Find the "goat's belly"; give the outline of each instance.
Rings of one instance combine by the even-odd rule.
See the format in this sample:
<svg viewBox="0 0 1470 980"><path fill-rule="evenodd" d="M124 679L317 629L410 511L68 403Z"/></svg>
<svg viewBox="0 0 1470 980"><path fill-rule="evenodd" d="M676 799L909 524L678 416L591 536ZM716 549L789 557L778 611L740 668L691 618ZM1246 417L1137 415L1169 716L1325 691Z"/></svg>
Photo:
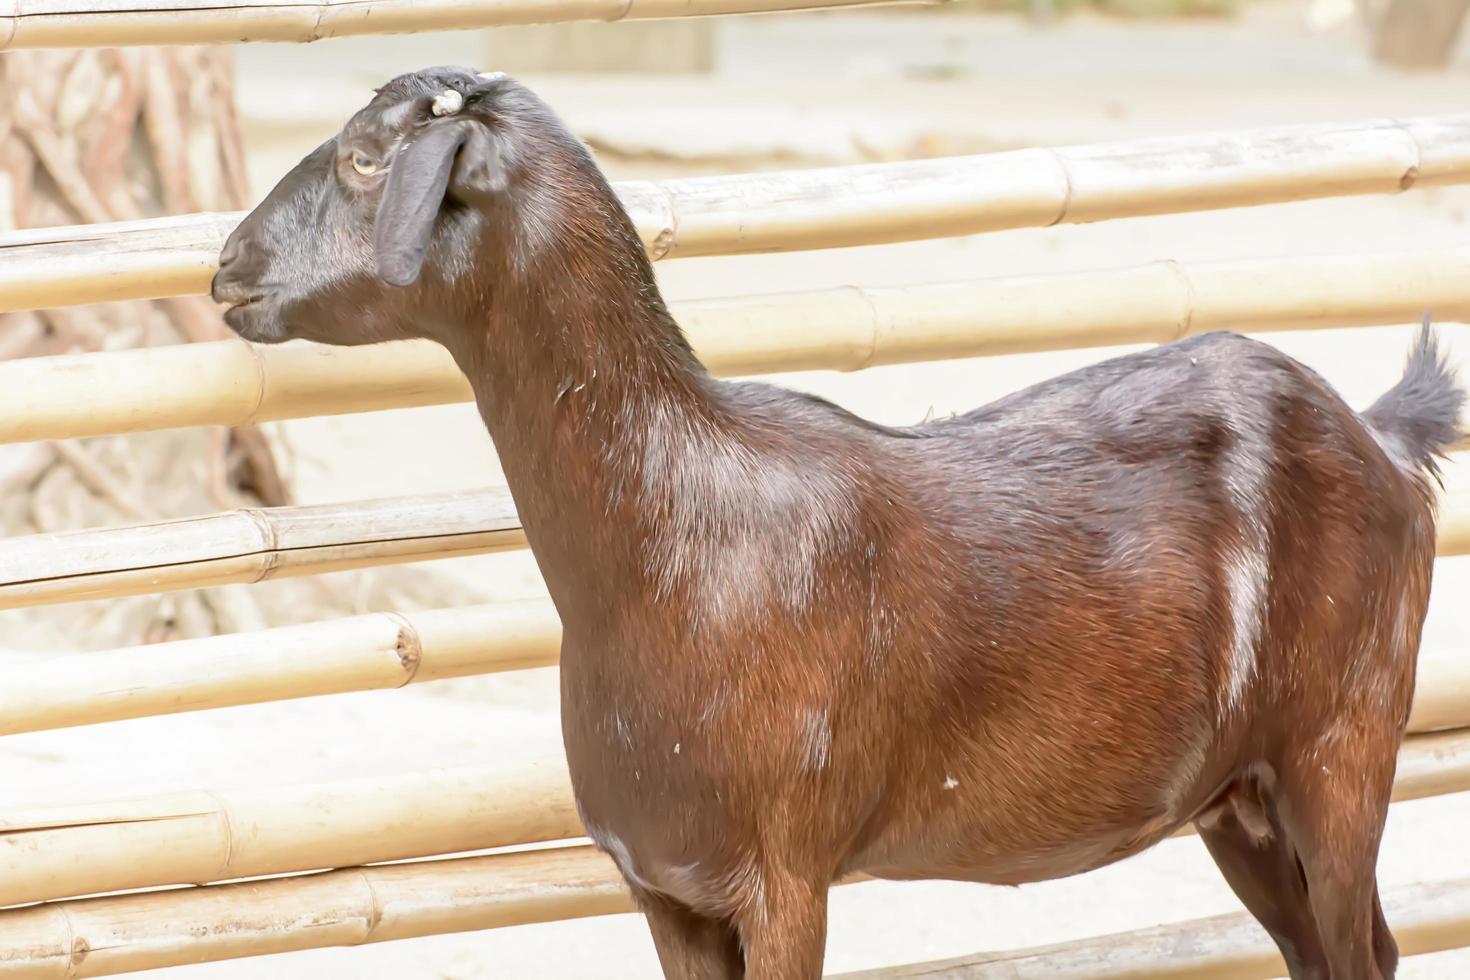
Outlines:
<svg viewBox="0 0 1470 980"><path fill-rule="evenodd" d="M999 885L1016 885L1068 877L1101 868L1154 846L1188 821L1171 814L1160 813L1127 825L1096 826L1060 836L1048 828L1035 828L1030 834L1013 828L1001 834L955 828L948 845L941 844L943 831L931 826L912 841L886 840L854 858L845 871L891 880L949 879Z"/></svg>

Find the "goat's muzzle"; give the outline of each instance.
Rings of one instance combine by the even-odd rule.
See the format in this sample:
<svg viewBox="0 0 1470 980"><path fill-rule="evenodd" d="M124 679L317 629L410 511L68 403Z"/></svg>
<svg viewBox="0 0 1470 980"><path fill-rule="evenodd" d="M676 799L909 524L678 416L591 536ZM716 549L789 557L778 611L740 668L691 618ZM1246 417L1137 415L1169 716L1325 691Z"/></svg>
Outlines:
<svg viewBox="0 0 1470 980"><path fill-rule="evenodd" d="M267 304L266 291L259 282L257 275L242 258L243 250L237 234L231 236L221 253L219 269L212 280L210 294L215 301L230 308L222 315L226 324L244 339L267 343L282 340L278 331L262 320Z"/></svg>

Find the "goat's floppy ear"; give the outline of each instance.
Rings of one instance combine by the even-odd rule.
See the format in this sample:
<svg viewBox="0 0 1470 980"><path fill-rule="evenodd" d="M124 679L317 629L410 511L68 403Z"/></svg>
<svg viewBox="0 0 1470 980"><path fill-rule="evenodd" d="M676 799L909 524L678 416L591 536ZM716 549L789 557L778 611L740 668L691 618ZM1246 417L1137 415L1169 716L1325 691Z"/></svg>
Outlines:
<svg viewBox="0 0 1470 980"><path fill-rule="evenodd" d="M393 161L374 225L374 253L377 275L389 284L402 287L412 284L418 277L457 155L468 134L464 125L430 126L413 142L405 146Z"/></svg>
<svg viewBox="0 0 1470 980"><path fill-rule="evenodd" d="M492 139L482 126L468 121L444 122L427 127L417 139L404 147L393 161L375 221L374 234L375 263L379 277L393 286L411 285L419 275L439 210L447 193L468 204L502 191L507 183Z"/></svg>

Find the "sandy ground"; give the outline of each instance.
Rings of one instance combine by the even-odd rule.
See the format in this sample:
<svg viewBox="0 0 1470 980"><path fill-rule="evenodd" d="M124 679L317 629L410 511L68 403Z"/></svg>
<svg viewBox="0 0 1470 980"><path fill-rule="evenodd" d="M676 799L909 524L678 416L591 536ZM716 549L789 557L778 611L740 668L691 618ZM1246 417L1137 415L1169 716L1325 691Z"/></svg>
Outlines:
<svg viewBox="0 0 1470 980"><path fill-rule="evenodd" d="M611 174L621 177L829 163L1121 138L1251 125L1465 110L1470 68L1463 58L1446 74L1402 75L1373 69L1350 30L1308 34L1298 7L1282 4L1256 10L1241 23L1123 24L1080 17L1043 32L1018 19L915 13L746 18L721 21L719 72L700 78L619 77L530 79L598 150ZM559 752L551 670L6 738L0 745L0 782L10 803L104 798L208 786L259 785L457 765ZM1458 189L1012 232L963 239L793 255L685 260L659 266L661 284L672 299L856 283L878 285L1110 267L1166 258L1205 259L1463 245L1470 190ZM1239 909L1199 844L1186 838L1091 875L1012 890L946 883L867 883L833 892L828 967L832 972L1058 941ZM637 917L618 916L179 969L168 976L190 978L644 977L657 974L652 948ZM328 134L390 73L436 63L481 64L482 37L466 34L241 49L241 84L257 191ZM467 405L287 423L303 503L479 486L501 481L491 446ZM883 368L852 375L805 373L780 378L883 421L904 422L968 407L1118 351L1090 350ZM1470 875L1470 849L1463 843L1470 793L1395 806L1381 860L1383 887ZM1269 340L1331 378L1354 404L1364 404L1395 380L1410 328L1394 325L1355 331L1271 335ZM435 562L465 590L488 599L536 595L541 588L527 555ZM1468 646L1470 614L1456 599L1470 582L1470 562L1440 562L1425 644L1436 649ZM1465 976L1470 953L1410 959L1402 975L1413 978ZM1444 331L1465 359L1470 349L1452 326ZM1454 469L1451 489L1464 490L1466 470Z"/></svg>

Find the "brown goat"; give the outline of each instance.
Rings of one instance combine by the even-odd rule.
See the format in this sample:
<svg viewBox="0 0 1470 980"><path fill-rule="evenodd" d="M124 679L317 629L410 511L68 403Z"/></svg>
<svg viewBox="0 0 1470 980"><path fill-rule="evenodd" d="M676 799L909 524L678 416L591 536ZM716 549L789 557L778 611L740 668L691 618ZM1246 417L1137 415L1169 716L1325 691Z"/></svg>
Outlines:
<svg viewBox="0 0 1470 980"><path fill-rule="evenodd" d="M709 377L666 310L638 236L588 153L531 92L505 77L446 67L399 77L292 171L230 237L212 290L241 336L266 343L298 337L342 345L423 336L447 346L472 384L563 627L562 717L573 786L588 833L616 862L648 920L666 975L681 978L817 978L822 970L828 885L848 873L1014 884L1077 874L1139 852L1192 820L1233 889L1279 944L1294 977L1372 978L1392 975L1398 954L1376 899L1375 863L1414 675L1435 550L1434 458L1453 442L1462 398L1425 327L1403 380L1360 417L1313 373L1271 348L1227 333L1197 337L1075 371L964 415L900 430L870 423L816 397Z"/></svg>

